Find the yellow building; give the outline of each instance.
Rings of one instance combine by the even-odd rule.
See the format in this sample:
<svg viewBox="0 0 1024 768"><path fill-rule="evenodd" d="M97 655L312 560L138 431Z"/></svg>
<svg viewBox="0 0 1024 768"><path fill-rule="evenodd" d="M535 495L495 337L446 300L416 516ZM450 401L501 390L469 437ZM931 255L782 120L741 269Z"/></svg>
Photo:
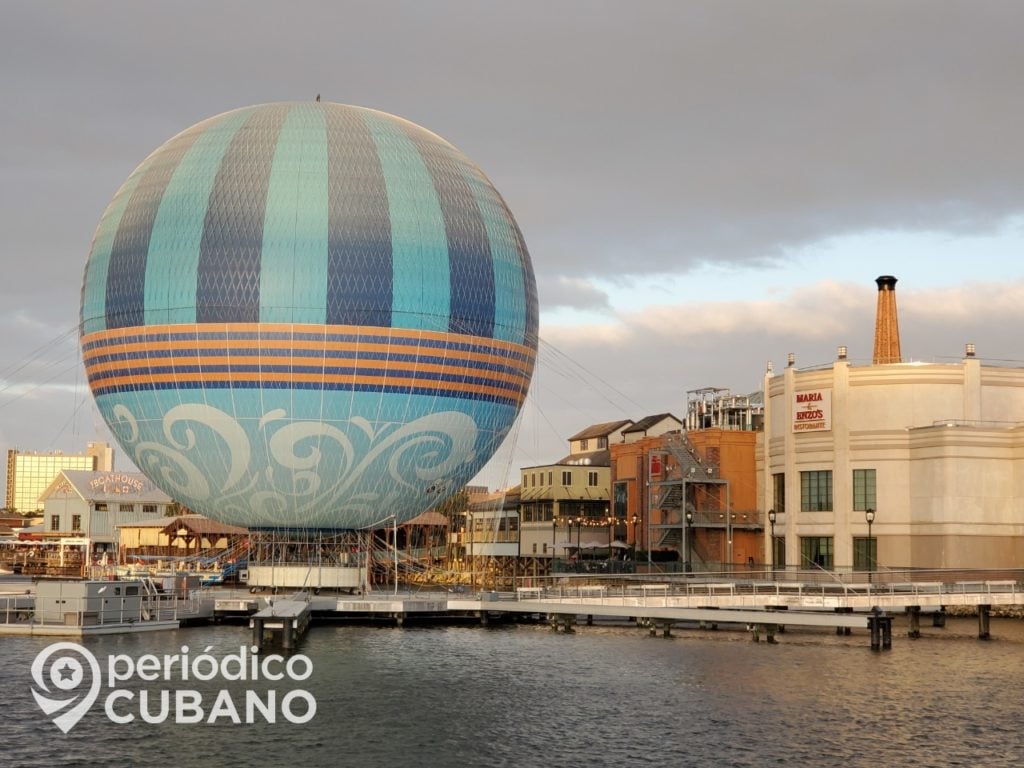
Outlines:
<svg viewBox="0 0 1024 768"><path fill-rule="evenodd" d="M44 508L39 497L62 470L113 471L114 453L110 445L104 442L90 442L83 454L66 454L62 452L37 452L14 449L8 450L7 465L6 509L24 514L39 512Z"/></svg>
<svg viewBox="0 0 1024 768"><path fill-rule="evenodd" d="M548 567L553 558L566 557L582 548L608 546L615 533L610 507L611 476L609 445L624 440L623 432L635 424L630 419L591 425L569 438L570 453L557 462L521 469L520 517L521 557L535 559L531 566L536 571Z"/></svg>

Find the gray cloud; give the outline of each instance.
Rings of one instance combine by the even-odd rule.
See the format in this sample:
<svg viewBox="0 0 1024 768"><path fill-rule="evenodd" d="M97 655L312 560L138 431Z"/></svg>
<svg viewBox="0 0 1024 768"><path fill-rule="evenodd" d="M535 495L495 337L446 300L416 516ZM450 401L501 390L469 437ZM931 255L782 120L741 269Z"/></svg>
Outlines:
<svg viewBox="0 0 1024 768"><path fill-rule="evenodd" d="M0 96L5 106L4 142L0 143L0 253L6 274L0 284L0 318L12 332L3 349L10 361L20 360L76 324L82 268L99 215L123 180L158 144L202 118L245 104L316 96L397 113L446 137L482 166L514 210L533 256L544 306L608 310L608 295L593 283L621 284L634 275L691 273L707 261L742 267L791 262L799 249L864 230L992 231L1024 211L1023 103L1019 97L1024 6L1017 2L857 1L547 2L218 2L45 4L16 0L5 5L0 35ZM756 389L767 356L796 352L800 361L828 362L837 343L848 343L854 356L870 343L871 286L822 286L788 304L772 296L694 308L652 307L589 335L542 327L554 346L610 380L647 410L680 410L686 388L713 385ZM957 354L968 335L1011 358L1017 347L1010 330L1021 302L1008 299L999 317L989 302L962 316L920 306L905 292L906 340L929 354ZM537 383L538 400L564 378L581 415L563 435L611 405L612 395L587 396L567 360ZM32 431L28 398L1 410L0 439L24 445Z"/></svg>
<svg viewBox="0 0 1024 768"><path fill-rule="evenodd" d="M872 228L983 230L1024 209L1020 187L1024 155L1016 150L1024 119L1017 88L1024 55L1018 36L1024 17L1020 3L924 2L715 2L586 3L522 3L497 6L474 3L343 4L179 3L172 8L124 3L54 6L18 3L2 38L1 64L16 76L3 87L12 114L1 162L5 173L22 169L15 193L7 186L4 202L36 207L65 198L62 246L82 252L92 223L119 182L155 145L204 116L249 103L316 95L397 112L442 134L483 165L516 211L542 274L590 275L686 269L705 260L756 261L834 234ZM10 238L23 246L37 239L32 219L16 218Z"/></svg>

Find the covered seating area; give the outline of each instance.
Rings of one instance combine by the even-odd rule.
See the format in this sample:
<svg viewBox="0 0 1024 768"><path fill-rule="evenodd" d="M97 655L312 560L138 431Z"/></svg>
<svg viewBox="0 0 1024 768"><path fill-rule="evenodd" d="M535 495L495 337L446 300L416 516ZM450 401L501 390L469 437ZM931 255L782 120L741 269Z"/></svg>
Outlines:
<svg viewBox="0 0 1024 768"><path fill-rule="evenodd" d="M186 514L157 521L119 526L120 534L119 560L123 564L129 564L141 559L165 558L169 559L217 557L243 548L248 539L248 529L212 520L204 516L193 514Z"/></svg>

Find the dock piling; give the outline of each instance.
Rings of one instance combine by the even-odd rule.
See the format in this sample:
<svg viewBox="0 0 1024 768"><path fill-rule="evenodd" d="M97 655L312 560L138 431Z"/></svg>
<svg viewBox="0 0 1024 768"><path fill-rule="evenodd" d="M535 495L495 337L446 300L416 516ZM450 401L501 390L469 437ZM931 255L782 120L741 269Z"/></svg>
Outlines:
<svg viewBox="0 0 1024 768"><path fill-rule="evenodd" d="M870 633L872 650L887 650L891 649L892 643L892 618L879 608L875 607L872 613L868 618L868 622Z"/></svg>
<svg viewBox="0 0 1024 768"><path fill-rule="evenodd" d="M909 624L908 633L908 637L914 639L920 638L920 606L908 606L906 610L907 612Z"/></svg>

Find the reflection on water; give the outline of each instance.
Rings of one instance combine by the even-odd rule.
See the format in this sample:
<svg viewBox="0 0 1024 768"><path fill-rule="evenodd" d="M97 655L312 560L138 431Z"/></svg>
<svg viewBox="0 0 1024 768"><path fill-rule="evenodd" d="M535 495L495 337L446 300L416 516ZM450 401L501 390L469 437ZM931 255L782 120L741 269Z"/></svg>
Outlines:
<svg viewBox="0 0 1024 768"><path fill-rule="evenodd" d="M6 716L0 720L0 764L16 766L216 766L236 764L327 766L754 766L777 765L823 766L912 765L1015 766L1024 764L1024 741L1019 723L1024 676L1024 622L993 619L993 641L977 641L973 619L950 619L945 629L923 628L924 638L911 642L897 623L892 652L870 652L866 630L848 638L824 632L786 632L777 645L754 644L744 632L677 630L671 639L654 638L631 626L580 627L576 635L556 634L544 627L408 629L318 626L309 631L301 650L313 660L314 676L303 684L318 700L317 717L309 724L237 725L111 724L97 706L65 737L42 714L31 697L29 668L35 655L53 640L45 638L2 638L0 645ZM249 632L237 625L88 640L86 644L97 656L179 653L182 645L220 655L237 652Z"/></svg>

